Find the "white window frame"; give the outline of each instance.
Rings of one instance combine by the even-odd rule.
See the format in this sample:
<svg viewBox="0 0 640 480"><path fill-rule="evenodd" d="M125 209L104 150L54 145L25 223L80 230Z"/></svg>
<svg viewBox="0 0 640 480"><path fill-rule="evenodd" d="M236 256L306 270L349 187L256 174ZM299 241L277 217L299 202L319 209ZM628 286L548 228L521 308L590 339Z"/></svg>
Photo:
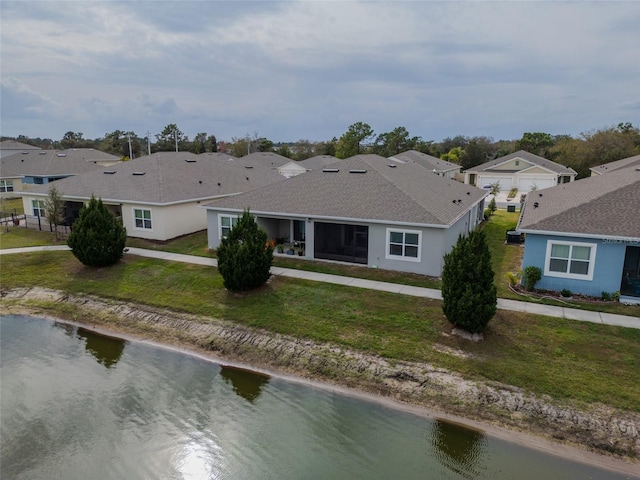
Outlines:
<svg viewBox="0 0 640 480"><path fill-rule="evenodd" d="M544 276L573 279L592 281L594 275L597 244L595 243L576 242L553 240L547 240L547 244L545 260ZM571 258L573 247L590 247L590 255L587 274L582 274L570 273ZM565 272L552 271L550 268L552 258L551 255L553 245L564 245L569 246L569 256L567 259L567 271Z"/></svg>
<svg viewBox="0 0 640 480"><path fill-rule="evenodd" d="M149 231L153 231L153 222L152 213L151 209L134 207L132 208L133 224L134 228L140 230ZM147 220L144 216L144 212L149 212L149 217ZM136 211L140 211L143 217L138 217L136 214ZM142 220L142 226L138 226L137 221L138 219ZM150 222L148 227L145 226L145 222Z"/></svg>
<svg viewBox="0 0 640 480"><path fill-rule="evenodd" d="M0 193L2 193L13 192L14 190L13 180L0 180Z"/></svg>
<svg viewBox="0 0 640 480"><path fill-rule="evenodd" d="M421 262L422 232L419 230L411 230L399 228L387 228L386 231L385 254L386 259L406 261L417 262ZM407 244L405 241L405 234L418 234L417 253L417 257L408 256L404 254L406 246L415 246L412 244ZM390 250L391 244L402 245L403 255L399 255L391 254ZM401 244L396 242L391 242L391 233L401 233L403 236L403 241Z"/></svg>
<svg viewBox="0 0 640 480"><path fill-rule="evenodd" d="M230 227L224 226L224 228L229 228L229 232L237 222L238 218L239 218L238 215L228 214L218 214L218 225L219 239L226 238L223 234L223 230L222 219L225 218L229 218L230 220Z"/></svg>
<svg viewBox="0 0 640 480"><path fill-rule="evenodd" d="M34 199L31 200L31 201L33 216L39 216L42 218L46 218L45 204L44 200Z"/></svg>

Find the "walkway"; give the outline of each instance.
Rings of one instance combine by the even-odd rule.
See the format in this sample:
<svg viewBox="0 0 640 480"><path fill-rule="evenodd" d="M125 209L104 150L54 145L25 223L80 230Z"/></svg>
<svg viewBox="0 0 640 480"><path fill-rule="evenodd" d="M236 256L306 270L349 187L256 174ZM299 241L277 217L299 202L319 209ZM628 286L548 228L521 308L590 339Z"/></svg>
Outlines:
<svg viewBox="0 0 640 480"><path fill-rule="evenodd" d="M640 329L640 317L629 316L546 305L499 298L497 303L498 309L510 311L514 311L609 325ZM320 273L277 267L272 267L271 271L274 275L369 289L431 299L441 299L441 290L426 288ZM217 267L217 262L216 258L193 256L162 251L134 248L128 248L127 254L200 265ZM0 250L0 255L18 253L24 253L48 250L70 250L65 246L52 246L30 247Z"/></svg>

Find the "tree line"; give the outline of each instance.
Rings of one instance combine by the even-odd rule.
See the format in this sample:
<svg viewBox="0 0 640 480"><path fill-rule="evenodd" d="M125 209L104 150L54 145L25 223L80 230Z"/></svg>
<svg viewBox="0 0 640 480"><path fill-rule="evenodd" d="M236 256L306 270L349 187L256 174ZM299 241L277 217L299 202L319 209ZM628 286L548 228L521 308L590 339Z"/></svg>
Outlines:
<svg viewBox="0 0 640 480"><path fill-rule="evenodd" d="M411 135L405 127L400 126L388 132L376 134L371 126L364 122L355 122L340 137L325 141L299 140L295 142L274 142L255 133L233 138L229 141L218 141L215 135L202 132L189 139L176 124L169 124L158 134L140 137L135 132L116 130L96 139L85 139L82 133L69 131L59 140L32 138L22 135L15 137L1 137L48 149L93 148L128 159L162 151L187 151L196 154L208 152L221 152L240 157L256 152L274 152L285 157L298 161L318 155L329 155L343 159L357 154L372 153L387 157L409 150L416 150L459 165L465 170L519 150L524 150L572 168L582 177L589 176L589 169L594 166L640 154L640 129L628 122L605 128L584 132L576 137L568 135L554 135L543 132L525 132L520 139L494 141L492 137L456 135L438 142Z"/></svg>

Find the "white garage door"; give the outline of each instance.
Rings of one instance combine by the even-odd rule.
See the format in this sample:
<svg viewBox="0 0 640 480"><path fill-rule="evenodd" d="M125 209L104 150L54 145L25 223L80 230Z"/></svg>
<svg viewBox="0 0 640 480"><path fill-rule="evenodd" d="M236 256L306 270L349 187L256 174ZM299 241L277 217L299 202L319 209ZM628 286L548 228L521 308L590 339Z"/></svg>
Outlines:
<svg viewBox="0 0 640 480"><path fill-rule="evenodd" d="M528 192L532 190L535 185L535 190L538 190L551 187L555 184L553 179L545 178L520 178L518 181L518 190L523 193Z"/></svg>
<svg viewBox="0 0 640 480"><path fill-rule="evenodd" d="M512 185L512 180L510 177L506 178L502 177L492 177L479 175L478 178L477 187L484 189L489 190L491 185L499 181L501 191L507 191L511 189Z"/></svg>

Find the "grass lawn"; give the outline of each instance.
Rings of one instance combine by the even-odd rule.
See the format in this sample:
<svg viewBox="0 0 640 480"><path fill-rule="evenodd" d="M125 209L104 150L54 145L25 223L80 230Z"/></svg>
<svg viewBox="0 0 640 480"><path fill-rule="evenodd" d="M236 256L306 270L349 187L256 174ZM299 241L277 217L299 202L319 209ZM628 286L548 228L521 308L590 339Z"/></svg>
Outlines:
<svg viewBox="0 0 640 480"><path fill-rule="evenodd" d="M91 268L83 266L67 251L2 256L2 288L38 286L63 290L73 293L85 293L226 319L237 323L316 341L326 341L399 360L424 361L459 372L466 376L511 384L539 394L547 394L557 399L571 399L581 402L600 402L616 407L640 411L640 385L636 375L640 368L640 330L585 323L500 311L488 326L483 343L473 343L448 335L450 327L443 315L439 301L407 297L390 293L277 277L266 286L243 297L231 295L222 286L222 280L215 268L164 261L127 255L117 265L107 268ZM437 351L441 345L472 356L467 358Z"/></svg>
<svg viewBox="0 0 640 480"><path fill-rule="evenodd" d="M19 215L23 215L24 213L22 198L12 198L6 199L2 198L0 201L0 212L6 215L12 213Z"/></svg>
<svg viewBox="0 0 640 480"><path fill-rule="evenodd" d="M635 316L640 315L640 307L628 306L616 302L598 303L594 304L576 301L564 302L547 299L541 300L521 296L509 290L506 274L520 270L523 247L519 245L505 245L505 231L512 229L517 223L519 213L510 213L505 210L497 210L488 222L483 223L481 228L485 231L492 258L492 264L495 274L494 281L497 287L499 297L523 301L531 301L539 303ZM437 289L441 288L441 279L428 276L321 261L310 261L287 255L274 255L274 265L281 267L381 281ZM127 246L166 251L184 254L208 257L215 257L215 252L207 248L207 231L198 232L165 242L160 242L134 238L127 238ZM61 244L54 239L53 234L12 227L8 233L0 233L0 248L12 248L24 246L49 245Z"/></svg>

